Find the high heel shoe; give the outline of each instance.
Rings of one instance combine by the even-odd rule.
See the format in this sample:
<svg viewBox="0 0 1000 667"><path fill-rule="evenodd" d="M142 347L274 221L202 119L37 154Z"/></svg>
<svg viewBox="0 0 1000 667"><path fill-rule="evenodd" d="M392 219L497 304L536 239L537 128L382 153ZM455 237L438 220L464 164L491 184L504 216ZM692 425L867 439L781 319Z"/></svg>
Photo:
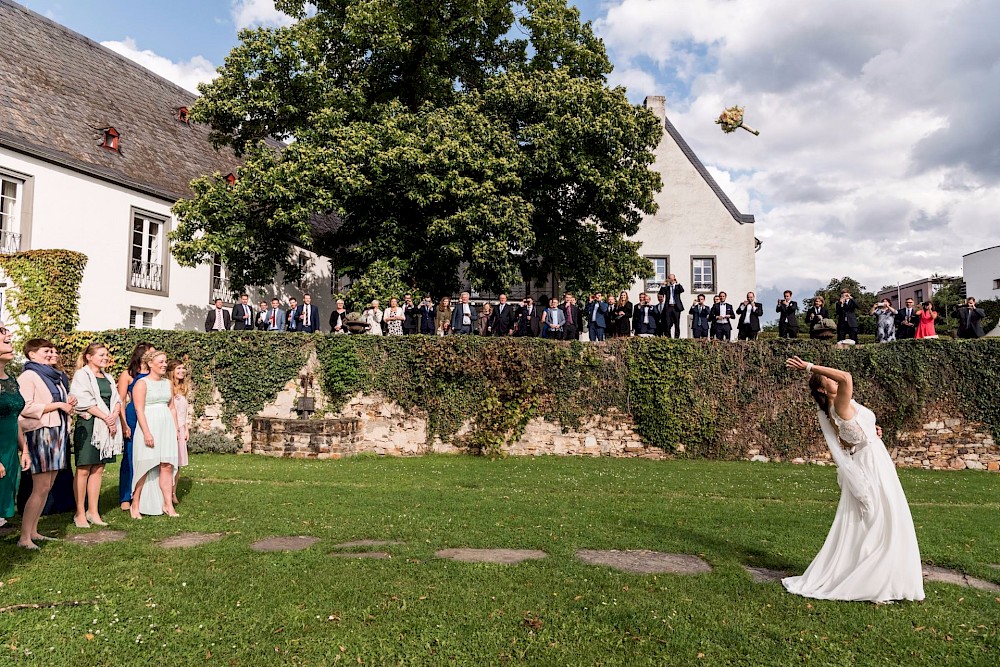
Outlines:
<svg viewBox="0 0 1000 667"><path fill-rule="evenodd" d="M74 517L74 525L78 528L89 528L90 524L87 518L81 523L77 517Z"/></svg>
<svg viewBox="0 0 1000 667"><path fill-rule="evenodd" d="M96 517L88 513L85 518L92 524L100 526L107 526L108 524L101 519L99 515Z"/></svg>

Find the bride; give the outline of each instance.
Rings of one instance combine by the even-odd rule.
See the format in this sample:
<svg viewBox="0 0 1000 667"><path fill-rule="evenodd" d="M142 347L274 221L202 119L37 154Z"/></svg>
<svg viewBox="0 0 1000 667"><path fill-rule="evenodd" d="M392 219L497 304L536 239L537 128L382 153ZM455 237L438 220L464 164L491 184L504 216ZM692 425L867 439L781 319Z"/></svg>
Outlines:
<svg viewBox="0 0 1000 667"><path fill-rule="evenodd" d="M920 600L924 598L921 561L911 514L893 463L876 430L876 419L873 412L853 400L853 382L851 374L837 369L815 365L793 356L785 362L788 367L810 373L809 388L819 408L818 418L828 446L838 469L838 481L842 491L834 522L822 548L802 576L783 578L782 583L789 592L811 598L884 602L895 600Z"/></svg>

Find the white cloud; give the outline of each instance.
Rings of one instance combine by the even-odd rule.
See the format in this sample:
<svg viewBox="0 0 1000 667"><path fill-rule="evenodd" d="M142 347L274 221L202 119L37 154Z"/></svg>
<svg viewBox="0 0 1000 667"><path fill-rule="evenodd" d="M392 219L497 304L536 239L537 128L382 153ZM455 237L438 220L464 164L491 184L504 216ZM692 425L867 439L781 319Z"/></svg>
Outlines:
<svg viewBox="0 0 1000 667"><path fill-rule="evenodd" d="M196 56L185 62L175 62L150 50L141 50L133 38L127 37L122 41L106 41L101 44L163 77L192 92L197 94L197 83L213 80L217 75L215 66L203 56Z"/></svg>
<svg viewBox="0 0 1000 667"><path fill-rule="evenodd" d="M238 30L255 26L266 26L270 27L291 25L295 19L275 9L273 0L232 0L231 9L232 18Z"/></svg>
<svg viewBox="0 0 1000 667"><path fill-rule="evenodd" d="M993 222L1000 203L1000 134L991 130L993 110L1000 107L1000 44L992 28L1000 22L1000 4L989 0L946 0L914 6L900 0L817 0L807 3L789 0L613 0L594 24L620 73L615 81L628 85L630 98L639 102L645 94L668 94L668 115L740 208L756 215L756 235L765 242L756 259L760 291L790 287L801 296L834 277L853 276L875 291L883 285L937 273L960 274L962 254L1000 243L1000 227ZM726 136L713 121L722 109L737 103L746 107L746 122L762 132L758 138L741 131Z"/></svg>

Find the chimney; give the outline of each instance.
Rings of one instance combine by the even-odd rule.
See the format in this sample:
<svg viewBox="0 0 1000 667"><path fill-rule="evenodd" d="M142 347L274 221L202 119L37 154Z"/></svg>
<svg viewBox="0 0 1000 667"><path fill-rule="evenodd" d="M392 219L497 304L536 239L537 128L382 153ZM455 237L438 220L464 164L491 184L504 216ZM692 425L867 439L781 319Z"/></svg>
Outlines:
<svg viewBox="0 0 1000 667"><path fill-rule="evenodd" d="M665 120L665 96L647 96L644 101L643 106L654 113L663 124Z"/></svg>

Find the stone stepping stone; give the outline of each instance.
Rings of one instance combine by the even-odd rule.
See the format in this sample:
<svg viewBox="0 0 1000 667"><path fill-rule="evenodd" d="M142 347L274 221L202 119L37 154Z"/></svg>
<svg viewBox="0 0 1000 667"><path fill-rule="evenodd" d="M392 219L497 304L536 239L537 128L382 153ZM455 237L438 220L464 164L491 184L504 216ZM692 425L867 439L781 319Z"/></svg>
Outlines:
<svg viewBox="0 0 1000 667"><path fill-rule="evenodd" d="M969 587L980 590L996 592L1000 590L1000 585L981 579L967 575L959 571L928 565L923 565L923 576L926 581L946 583Z"/></svg>
<svg viewBox="0 0 1000 667"><path fill-rule="evenodd" d="M747 573L749 573L754 583L764 583L779 582L790 574L783 571L765 568L744 565L743 567Z"/></svg>
<svg viewBox="0 0 1000 667"><path fill-rule="evenodd" d="M222 539L224 533L185 532L161 540L158 544L161 548L182 548L193 547L215 542Z"/></svg>
<svg viewBox="0 0 1000 667"><path fill-rule="evenodd" d="M80 533L65 537L66 541L86 546L90 546L123 540L127 535L126 531L112 530L100 530L90 532Z"/></svg>
<svg viewBox="0 0 1000 667"><path fill-rule="evenodd" d="M382 551L367 551L365 552L333 552L329 555L333 557L361 559L389 559L392 557L389 553Z"/></svg>
<svg viewBox="0 0 1000 667"><path fill-rule="evenodd" d="M547 555L544 551L523 549L483 549L463 548L442 549L436 552L436 557L465 562L496 563L501 564L516 564L528 560L537 560L545 558Z"/></svg>
<svg viewBox="0 0 1000 667"><path fill-rule="evenodd" d="M613 550L578 550L576 554L577 559L587 564L607 566L625 572L639 574L665 574L663 573L690 575L712 572L711 566L701 558L693 555L664 553L646 550L625 551Z"/></svg>
<svg viewBox="0 0 1000 667"><path fill-rule="evenodd" d="M365 539L354 541L346 542L334 545L334 548L342 549L365 547L401 545L405 543L398 541Z"/></svg>
<svg viewBox="0 0 1000 667"><path fill-rule="evenodd" d="M260 552L277 552L298 551L306 549L319 541L319 538L308 536L277 536L258 541L251 545L251 549Z"/></svg>

